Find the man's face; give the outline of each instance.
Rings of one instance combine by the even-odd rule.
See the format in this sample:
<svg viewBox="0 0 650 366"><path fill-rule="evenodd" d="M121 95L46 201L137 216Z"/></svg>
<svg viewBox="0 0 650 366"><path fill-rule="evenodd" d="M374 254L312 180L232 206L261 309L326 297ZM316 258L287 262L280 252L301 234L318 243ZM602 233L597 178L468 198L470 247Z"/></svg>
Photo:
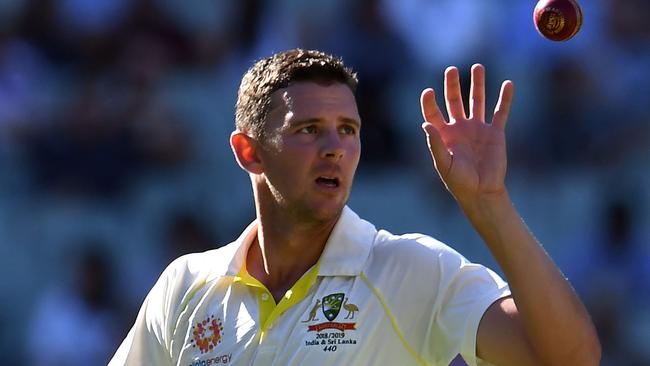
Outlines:
<svg viewBox="0 0 650 366"><path fill-rule="evenodd" d="M312 82L297 82L284 89L277 90L272 96L272 103L266 126L267 137L258 153L264 170L262 176L269 188L276 204L303 219L321 221L336 219L347 201L350 193L354 175L360 156L360 120L354 95L347 85L340 83L322 85Z"/></svg>

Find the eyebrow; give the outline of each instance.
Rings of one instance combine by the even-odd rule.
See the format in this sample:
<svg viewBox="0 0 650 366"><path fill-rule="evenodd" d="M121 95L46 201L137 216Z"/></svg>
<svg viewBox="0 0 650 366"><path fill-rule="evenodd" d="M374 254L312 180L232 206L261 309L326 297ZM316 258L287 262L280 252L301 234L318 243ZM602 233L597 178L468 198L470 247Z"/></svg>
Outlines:
<svg viewBox="0 0 650 366"><path fill-rule="evenodd" d="M319 123L323 120L322 118L314 117L315 118L310 118L298 120L297 121L289 122L287 125L290 127L295 127L307 124L315 123ZM355 125L356 127L360 127L361 125L360 121L356 120L357 119L341 116L337 118L337 120L344 123Z"/></svg>

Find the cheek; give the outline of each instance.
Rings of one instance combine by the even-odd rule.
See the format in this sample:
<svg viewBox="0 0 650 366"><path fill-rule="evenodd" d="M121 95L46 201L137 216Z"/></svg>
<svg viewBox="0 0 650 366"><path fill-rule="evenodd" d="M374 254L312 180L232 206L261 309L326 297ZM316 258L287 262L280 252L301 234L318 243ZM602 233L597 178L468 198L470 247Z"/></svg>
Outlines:
<svg viewBox="0 0 650 366"><path fill-rule="evenodd" d="M271 165L272 174L283 181L295 182L309 168L309 151L298 149L287 149L273 158L273 162Z"/></svg>
<svg viewBox="0 0 650 366"><path fill-rule="evenodd" d="M348 156L350 156L352 165L355 167L357 166L360 159L361 150L361 146L360 142L357 142L351 145L347 152Z"/></svg>

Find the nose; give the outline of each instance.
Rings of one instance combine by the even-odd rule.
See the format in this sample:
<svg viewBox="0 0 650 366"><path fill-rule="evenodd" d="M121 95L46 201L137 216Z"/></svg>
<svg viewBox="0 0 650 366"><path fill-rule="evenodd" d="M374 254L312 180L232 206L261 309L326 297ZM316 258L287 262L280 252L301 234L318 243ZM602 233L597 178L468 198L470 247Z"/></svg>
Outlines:
<svg viewBox="0 0 650 366"><path fill-rule="evenodd" d="M342 141L340 136L337 131L333 131L323 135L322 139L321 158L330 160L339 161L344 155L345 149Z"/></svg>

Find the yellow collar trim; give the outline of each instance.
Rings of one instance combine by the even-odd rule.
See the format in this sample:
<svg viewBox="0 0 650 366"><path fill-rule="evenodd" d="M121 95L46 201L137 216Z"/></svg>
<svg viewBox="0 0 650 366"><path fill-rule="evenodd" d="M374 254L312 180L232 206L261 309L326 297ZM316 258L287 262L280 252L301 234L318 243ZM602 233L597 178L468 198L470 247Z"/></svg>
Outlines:
<svg viewBox="0 0 650 366"><path fill-rule="evenodd" d="M258 280L251 275L249 273L244 262L239 272L234 278L234 282L240 282L247 286L257 288L258 302L260 311L259 318L259 324L261 324L261 330L262 336L268 329L284 312L304 299L316 281L320 268L320 259L316 264L299 279L285 294L277 305L270 291Z"/></svg>

